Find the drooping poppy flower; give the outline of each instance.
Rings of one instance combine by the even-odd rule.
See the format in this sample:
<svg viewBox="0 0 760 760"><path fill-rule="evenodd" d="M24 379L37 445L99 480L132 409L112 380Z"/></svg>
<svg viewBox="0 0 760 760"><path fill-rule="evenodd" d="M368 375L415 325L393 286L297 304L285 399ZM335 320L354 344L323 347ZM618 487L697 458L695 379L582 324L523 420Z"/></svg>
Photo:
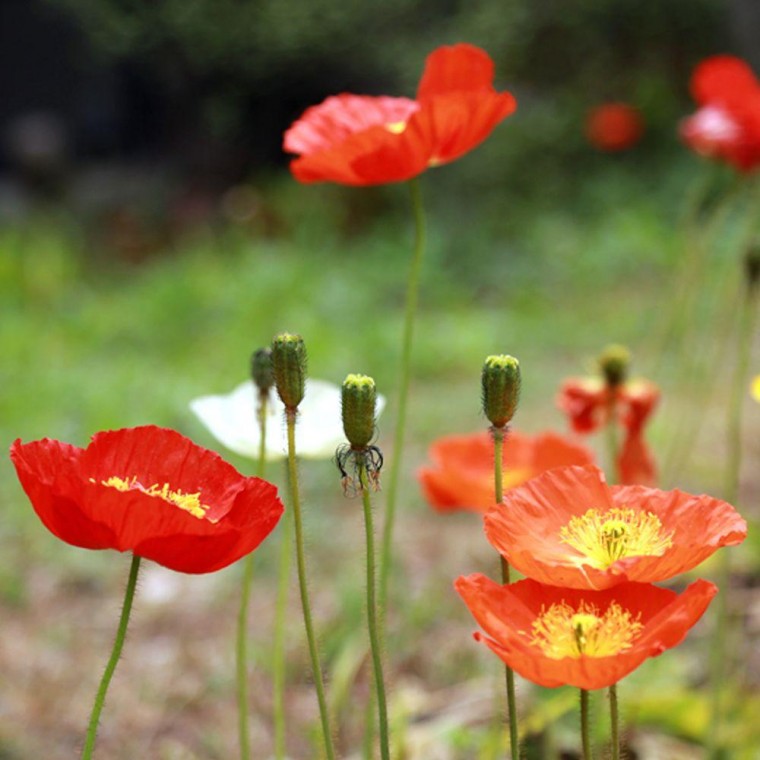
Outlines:
<svg viewBox="0 0 760 760"><path fill-rule="evenodd" d="M484 516L487 539L519 572L540 582L572 588L605 589L625 581L650 582L665 580L695 567L721 547L739 544L746 538L747 524L730 504L706 495L693 495L676 490L664 491L637 485L608 487L602 471L592 465L554 468L505 493L503 504L492 507Z"/></svg>
<svg viewBox="0 0 760 760"><path fill-rule="evenodd" d="M174 431L152 425L97 433L86 449L48 438L27 443L16 440L9 451L20 481L42 523L61 540L81 548L126 550L177 571L189 573L207 573L223 568L256 548L275 526L284 508L273 485L260 479L243 477L217 454L201 447Z"/></svg>
<svg viewBox="0 0 760 760"><path fill-rule="evenodd" d="M443 512L463 509L482 513L495 504L494 472L494 445L489 433L484 431L468 435L453 435L440 438L433 443L428 452L433 464L419 469L418 476L428 502L437 510ZM589 449L558 434L549 432L531 436L511 429L504 442L503 451L503 487L507 489L520 484L540 473L557 466L594 464L594 455Z"/></svg>
<svg viewBox="0 0 760 760"><path fill-rule="evenodd" d="M474 634L475 639L484 643L518 674L535 683L550 688L566 685L588 690L604 688L613 685L641 665L644 661L680 644L692 626L699 620L717 591L717 587L704 580L695 581L681 594L649 584L627 583L605 591L582 591L546 585L529 579L502 586L478 573L456 579L455 587L483 631Z"/></svg>
<svg viewBox="0 0 760 760"><path fill-rule="evenodd" d="M585 126L586 137L593 146L602 151L615 152L627 150L637 143L642 137L644 130L644 124L640 112L630 104L613 102L600 105L592 109L588 114Z"/></svg>
<svg viewBox="0 0 760 760"><path fill-rule="evenodd" d="M260 428L257 416L258 391L251 380L239 384L230 394L202 396L190 402L190 408L215 438L227 448L242 456L255 459L259 456ZM335 384L322 380L307 378L305 382L305 395L299 406L298 423L296 427L296 450L299 457L314 459L333 458L337 447L345 442L341 418L341 389ZM284 405L277 394L271 394L267 406L266 457L272 460L287 457L287 433L283 421ZM385 397L378 394L376 412L379 417L385 405Z"/></svg>
<svg viewBox="0 0 760 760"><path fill-rule="evenodd" d="M557 405L567 416L573 431L583 434L592 433L609 422L610 413L612 409L624 430L624 435L617 463L618 474L622 483L631 484L653 485L656 480L656 463L643 437L644 426L659 401L660 392L655 384L643 379L632 379L611 387L601 377L568 378L562 385L557 397Z"/></svg>
<svg viewBox="0 0 760 760"><path fill-rule="evenodd" d="M719 55L707 59L697 66L691 78L691 92L700 108L691 116L682 121L679 129L682 139L696 152L709 158L725 161L744 173L760 166L760 83L749 65L741 59L727 55Z"/></svg>
<svg viewBox="0 0 760 760"><path fill-rule="evenodd" d="M515 110L516 104L510 92L496 92L493 86L494 64L486 52L468 43L439 48L428 56L415 101L402 97L370 96L343 94L329 97L319 105L311 107L284 134L284 150L297 156L291 163L291 171L300 182L333 182L354 186L377 185L411 179L429 168L456 160L486 139L495 126Z"/></svg>

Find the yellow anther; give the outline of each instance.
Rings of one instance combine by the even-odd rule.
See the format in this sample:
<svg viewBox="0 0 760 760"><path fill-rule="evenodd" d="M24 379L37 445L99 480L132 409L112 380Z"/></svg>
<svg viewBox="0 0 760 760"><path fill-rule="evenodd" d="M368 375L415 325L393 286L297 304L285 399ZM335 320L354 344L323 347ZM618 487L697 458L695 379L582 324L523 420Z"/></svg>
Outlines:
<svg viewBox="0 0 760 760"><path fill-rule="evenodd" d="M150 496L158 498L183 510L200 519L204 518L210 506L202 503L200 497L200 492L192 493L184 493L180 490L172 490L168 483L152 485L146 488L138 482L136 476L124 479L117 476L113 476L101 481L102 485L124 492L132 490L138 490ZM96 482L91 477L91 482Z"/></svg>
<svg viewBox="0 0 760 760"><path fill-rule="evenodd" d="M407 126L407 122L403 121L388 123L384 125L386 129L390 132L394 134L400 134L404 132Z"/></svg>
<svg viewBox="0 0 760 760"><path fill-rule="evenodd" d="M602 615L597 607L582 601L577 610L564 601L541 610L539 617L533 622L531 644L540 648L544 654L553 659L612 656L631 647L643 627L638 619L614 601Z"/></svg>
<svg viewBox="0 0 760 760"><path fill-rule="evenodd" d="M598 569L606 569L619 559L637 556L661 556L672 544L673 532L662 534L662 521L653 513L624 508L613 508L603 513L595 509L591 509L581 516L573 516L568 524L560 529L559 534L561 542L567 544L584 557L588 564Z"/></svg>

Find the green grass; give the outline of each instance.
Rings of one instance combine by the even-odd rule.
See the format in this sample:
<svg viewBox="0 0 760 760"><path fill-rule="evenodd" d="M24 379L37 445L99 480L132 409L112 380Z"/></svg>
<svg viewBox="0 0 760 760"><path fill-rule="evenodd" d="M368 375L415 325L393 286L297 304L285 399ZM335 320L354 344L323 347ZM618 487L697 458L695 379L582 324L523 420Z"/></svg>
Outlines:
<svg viewBox="0 0 760 760"><path fill-rule="evenodd" d="M723 383L730 366L701 366L694 358L714 356L729 325L745 213L738 202L711 240L705 280L723 283L720 298L698 300L669 336L661 334L689 247L704 240L682 221L688 189L700 181L702 170L691 162L665 167L648 177L630 163L618 162L592 173L561 206L546 198L494 193L483 200L467 190L468 169L425 179L430 232L415 345L408 448L400 500L399 550L403 572L397 574L389 619L396 648L390 653L400 694L424 685L434 690L494 671L494 661L470 645L471 621L451 591L451 580L460 573L490 569L491 553L471 516L436 517L424 506L413 476L434 436L484 427L479 407L479 371L485 355L505 351L522 360L523 395L516 422L522 429L566 428L552 398L565 375L585 373L604 344L621 341L634 349L636 373L650 375L666 392L650 435L659 454L669 446L686 420L700 414L706 424L686 442L690 449L667 483L717 493L722 475L720 432L725 393L707 394L712 377ZM229 226L200 230L170 251L134 266L108 251L91 249L78 226L64 217L41 217L33 224L0 230L0 445L47 436L82 445L99 429L151 423L173 427L212 449L218 447L186 406L194 396L228 391L246 376L250 352L284 330L302 333L308 345L311 375L339 382L349 371L372 375L391 405L380 422L381 444L389 447L406 272L413 237L402 187L357 191L331 187L304 187L279 178L260 191L277 232L264 235ZM328 462L302 465L318 603L323 611L327 661L336 669L340 713L350 713L350 693L361 673L354 634L363 626L362 592L354 583L362 557L357 505L341 498L338 477ZM123 567L108 553L89 554L58 543L37 523L7 459L0 460L1 549L0 600L4 614L28 618L40 572L76 585L98 577L116 600ZM486 721L472 725L436 724L435 730L464 757L495 757L500 743ZM691 740L700 732L640 697L655 671L648 663L645 676L631 679L631 716ZM678 652L658 662L664 690L672 677L688 683L700 666L689 648L689 668ZM263 547L256 576L273 586L274 552ZM222 756L228 743L208 727L209 757ZM558 736L574 735L574 715L563 710ZM747 426L757 432L758 409L747 406ZM347 540L331 545L337 522L345 526ZM252 464L222 451L238 468L250 473ZM297 636L293 645L296 674L303 664ZM469 543L446 552L440 546L461 538ZM746 491L757 494L760 484L750 472ZM227 593L234 607L235 579L228 575ZM727 182L721 174L709 180L719 191ZM428 647L452 656L438 661ZM356 736L356 716L345 718ZM747 571L757 571L756 556Z"/></svg>

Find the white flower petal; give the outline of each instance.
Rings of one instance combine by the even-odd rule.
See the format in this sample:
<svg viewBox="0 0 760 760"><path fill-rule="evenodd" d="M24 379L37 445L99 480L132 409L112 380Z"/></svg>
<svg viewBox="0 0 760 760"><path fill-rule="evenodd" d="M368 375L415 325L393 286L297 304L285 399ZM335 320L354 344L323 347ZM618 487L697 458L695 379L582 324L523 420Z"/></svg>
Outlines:
<svg viewBox="0 0 760 760"><path fill-rule="evenodd" d="M197 398L190 402L190 408L216 439L227 448L244 457L255 459L259 456L260 432L257 416L258 393L252 381L248 379L226 395L210 395ZM346 442L342 427L341 410L341 388L331 383L316 379L306 379L304 399L300 405L296 426L296 451L298 456L306 458L332 458L338 445ZM284 418L284 406L273 389L267 406L266 455L268 460L283 458L287 453L287 436ZM378 417L385 406L385 397L378 395L377 412Z"/></svg>

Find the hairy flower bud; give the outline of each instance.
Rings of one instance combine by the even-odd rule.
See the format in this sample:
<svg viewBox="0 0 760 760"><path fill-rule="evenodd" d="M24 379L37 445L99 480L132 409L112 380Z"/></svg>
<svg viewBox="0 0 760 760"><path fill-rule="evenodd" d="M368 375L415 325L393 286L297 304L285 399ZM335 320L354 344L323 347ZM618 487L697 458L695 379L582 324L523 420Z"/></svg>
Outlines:
<svg viewBox="0 0 760 760"><path fill-rule="evenodd" d="M274 379L271 349L266 347L258 349L254 352L251 358L251 375L254 383L262 394L267 394L269 390L274 384Z"/></svg>
<svg viewBox="0 0 760 760"><path fill-rule="evenodd" d="M510 355L493 355L486 358L482 372L482 395L483 409L486 416L495 428L503 428L510 422L516 410L518 404L521 382L519 361Z"/></svg>
<svg viewBox="0 0 760 760"><path fill-rule="evenodd" d="M342 387L342 416L344 432L352 448L357 449L362 449L368 446L374 436L375 428L375 415L377 395L375 381L370 377L359 374L349 374L344 381Z"/></svg>
<svg viewBox="0 0 760 760"><path fill-rule="evenodd" d="M631 353L627 347L617 344L612 344L607 346L598 358L598 364L608 386L615 387L622 385L626 381L628 374L628 370L631 360Z"/></svg>
<svg viewBox="0 0 760 760"><path fill-rule="evenodd" d="M271 353L272 366L275 384L280 398L288 411L296 410L304 396L307 358L305 345L301 336L287 333L283 333L274 337L272 342Z"/></svg>

